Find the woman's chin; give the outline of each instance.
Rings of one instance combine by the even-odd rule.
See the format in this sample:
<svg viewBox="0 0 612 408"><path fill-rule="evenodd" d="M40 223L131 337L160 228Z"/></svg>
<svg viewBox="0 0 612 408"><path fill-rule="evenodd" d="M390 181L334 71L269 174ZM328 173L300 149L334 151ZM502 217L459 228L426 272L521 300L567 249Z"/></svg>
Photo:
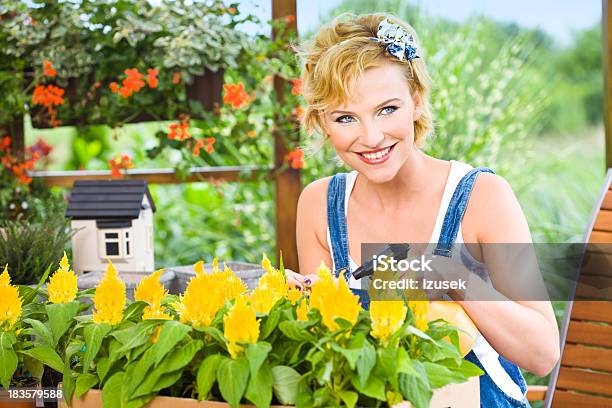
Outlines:
<svg viewBox="0 0 612 408"><path fill-rule="evenodd" d="M391 163L386 163L383 165L374 165L376 166L368 165L367 167L359 166L362 168L357 171L366 178L373 183L379 184L383 184L392 181L396 176L398 172L400 167Z"/></svg>

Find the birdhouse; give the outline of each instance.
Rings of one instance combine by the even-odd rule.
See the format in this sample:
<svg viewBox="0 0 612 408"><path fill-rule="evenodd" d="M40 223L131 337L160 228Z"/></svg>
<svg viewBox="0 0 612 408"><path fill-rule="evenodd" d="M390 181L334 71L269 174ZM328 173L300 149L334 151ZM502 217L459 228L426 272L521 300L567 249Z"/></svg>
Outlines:
<svg viewBox="0 0 612 408"><path fill-rule="evenodd" d="M74 183L69 199L66 217L71 219L72 228L77 230L72 239L73 257L73 268L76 273L104 270L109 258L120 272L154 272L153 214L155 210L155 206L145 180L79 180Z"/></svg>

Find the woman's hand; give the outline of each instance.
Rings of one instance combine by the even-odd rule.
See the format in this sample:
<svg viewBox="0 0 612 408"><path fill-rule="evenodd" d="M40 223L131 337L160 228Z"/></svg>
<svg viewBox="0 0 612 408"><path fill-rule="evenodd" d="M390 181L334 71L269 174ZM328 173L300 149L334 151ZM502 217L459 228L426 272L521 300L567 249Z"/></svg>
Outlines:
<svg viewBox="0 0 612 408"><path fill-rule="evenodd" d="M295 287L301 290L307 289L311 287L320 277L316 274L303 275L295 272L289 269L285 269L286 279L287 277L287 282L290 287Z"/></svg>

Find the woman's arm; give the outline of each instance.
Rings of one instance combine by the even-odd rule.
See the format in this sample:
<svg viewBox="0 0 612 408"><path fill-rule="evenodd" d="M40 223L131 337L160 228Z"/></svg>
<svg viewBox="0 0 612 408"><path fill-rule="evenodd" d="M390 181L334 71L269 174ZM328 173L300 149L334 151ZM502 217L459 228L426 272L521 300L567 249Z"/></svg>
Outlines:
<svg viewBox="0 0 612 408"><path fill-rule="evenodd" d="M558 327L550 301L510 301L459 301L464 309L490 344L503 356L523 368L540 376L548 374L558 361L560 354ZM499 262L499 246L483 244L531 243L531 237L525 217L509 184L501 177L490 174L479 174L464 219L464 228L476 232L477 242L481 244L483 258L494 286L505 288L513 286L521 270L513 270L507 259L503 263ZM531 276L523 280L539 285L541 281L540 277Z"/></svg>
<svg viewBox="0 0 612 408"><path fill-rule="evenodd" d="M332 268L332 262L326 238L327 234L327 206L326 201L327 187L331 178L327 177L316 181L308 185L302 192L298 202L296 236L299 261L299 272L303 275L307 275L314 274L322 261L329 267Z"/></svg>

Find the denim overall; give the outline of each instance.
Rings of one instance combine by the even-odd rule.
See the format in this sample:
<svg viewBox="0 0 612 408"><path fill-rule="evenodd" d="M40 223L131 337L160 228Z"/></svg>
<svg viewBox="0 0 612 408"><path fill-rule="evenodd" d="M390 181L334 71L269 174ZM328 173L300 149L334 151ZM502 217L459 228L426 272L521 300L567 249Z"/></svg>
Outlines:
<svg viewBox="0 0 612 408"><path fill-rule="evenodd" d="M489 408L500 407L530 407L525 395L527 387L524 379L518 367L514 364L496 353L479 333L478 347L482 349L478 354L487 362L487 366L495 368L489 373L473 349L464 358L480 367L485 372L480 378L480 393L481 407ZM337 278L342 271L348 283L351 276L351 272L345 209L346 181L347 173L339 173L332 178L329 184L327 192L327 213L329 232L329 237L334 265L334 273ZM494 173L488 168L476 168L471 170L461 178L453 194L446 212L438 242L434 251L435 255L451 257L454 245L477 175L482 172ZM503 381L512 381L514 386L518 385L523 396L521 400L512 397L502 390L495 381L494 377L504 377ZM363 289L351 288L354 294L359 296L362 307L368 311L370 302L367 290Z"/></svg>

